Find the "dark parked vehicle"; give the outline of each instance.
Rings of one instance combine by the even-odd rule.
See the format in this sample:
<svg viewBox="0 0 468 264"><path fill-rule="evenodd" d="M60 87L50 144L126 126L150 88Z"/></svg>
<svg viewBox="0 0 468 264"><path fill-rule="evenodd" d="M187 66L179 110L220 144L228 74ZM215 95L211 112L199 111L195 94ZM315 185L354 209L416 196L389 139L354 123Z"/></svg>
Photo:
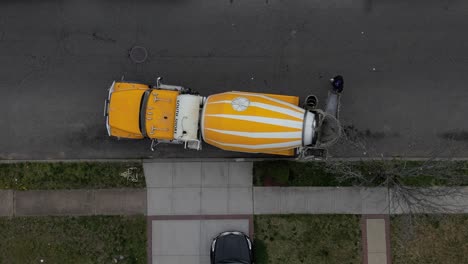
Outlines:
<svg viewBox="0 0 468 264"><path fill-rule="evenodd" d="M248 236L241 232L235 231L228 232L224 232L218 235L212 242L210 256L211 260L211 264L253 264L252 244Z"/></svg>

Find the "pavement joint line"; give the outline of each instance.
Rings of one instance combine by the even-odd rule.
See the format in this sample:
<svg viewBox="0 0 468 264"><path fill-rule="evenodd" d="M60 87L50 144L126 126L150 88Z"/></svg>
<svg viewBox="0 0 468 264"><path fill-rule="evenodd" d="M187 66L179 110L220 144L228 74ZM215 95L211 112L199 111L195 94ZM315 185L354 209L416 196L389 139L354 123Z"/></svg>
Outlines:
<svg viewBox="0 0 468 264"><path fill-rule="evenodd" d="M198 194L200 198L199 206L200 210L200 215L202 212L202 203L203 199L202 198L203 178L203 164L201 161L200 166L200 186L198 188ZM201 231L201 223L200 225L200 233ZM202 248L199 248L199 252L201 249Z"/></svg>
<svg viewBox="0 0 468 264"><path fill-rule="evenodd" d="M231 211L230 204L229 202L231 198L231 194L230 190L231 186L231 173L230 166L228 163L227 168L227 201L226 199L227 205L227 212L229 212Z"/></svg>
<svg viewBox="0 0 468 264"><path fill-rule="evenodd" d="M175 163L171 163L171 171L170 169L171 173L170 171L171 175L171 186L173 189L174 185L175 169Z"/></svg>
<svg viewBox="0 0 468 264"><path fill-rule="evenodd" d="M175 163L171 163L171 191L170 195L172 196L170 199L170 203L171 213L172 215L174 212L174 206L173 197L175 186L174 188L175 169Z"/></svg>
<svg viewBox="0 0 468 264"><path fill-rule="evenodd" d="M147 228L146 232L147 238L147 262L148 264L152 264L153 262L152 255L153 257L152 250L152 222L153 222L147 214L146 218L146 222Z"/></svg>
<svg viewBox="0 0 468 264"><path fill-rule="evenodd" d="M202 229L202 225L200 220L199 223L199 233L201 237ZM198 246L198 252L201 252L202 248L201 247L202 243L199 243Z"/></svg>
<svg viewBox="0 0 468 264"><path fill-rule="evenodd" d="M12 193L12 216L15 217L16 215L16 190L13 190Z"/></svg>
<svg viewBox="0 0 468 264"><path fill-rule="evenodd" d="M231 169L231 167L229 163L228 162L227 169L228 178L227 181L228 179L227 185L228 183L228 188L232 187L231 186L231 172L232 174Z"/></svg>
<svg viewBox="0 0 468 264"><path fill-rule="evenodd" d="M96 215L97 213L96 198L96 194L95 190L91 190L91 200L93 201L92 210L93 215Z"/></svg>
<svg viewBox="0 0 468 264"><path fill-rule="evenodd" d="M282 214L284 213L283 207L282 204L283 206L284 196L284 189L282 188L278 189L280 190L279 195L280 193L279 201L280 211L279 209L281 215Z"/></svg>

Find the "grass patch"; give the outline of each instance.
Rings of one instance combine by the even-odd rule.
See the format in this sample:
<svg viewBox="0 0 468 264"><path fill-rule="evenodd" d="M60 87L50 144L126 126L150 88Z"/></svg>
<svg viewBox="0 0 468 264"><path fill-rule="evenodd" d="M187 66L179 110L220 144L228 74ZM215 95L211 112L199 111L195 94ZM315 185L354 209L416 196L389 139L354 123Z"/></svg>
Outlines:
<svg viewBox="0 0 468 264"><path fill-rule="evenodd" d="M142 163L106 162L51 162L37 163L26 162L24 163L8 163L0 164L0 189L14 189L19 190L42 189L68 189L91 188L117 188L124 187L141 188L145 187L145 180L143 174Z"/></svg>
<svg viewBox="0 0 468 264"><path fill-rule="evenodd" d="M350 215L268 215L264 216L255 216L255 238L254 242L256 264L291 264L314 263L318 264L322 263L331 264L358 264L362 263L361 256L361 241L360 216Z"/></svg>
<svg viewBox="0 0 468 264"><path fill-rule="evenodd" d="M467 263L468 249L468 215L421 215L413 216L410 223L408 216L403 215L391 217L391 240L393 263L398 264L434 264L457 263Z"/></svg>
<svg viewBox="0 0 468 264"><path fill-rule="evenodd" d="M45 263L146 263L146 251L147 247L146 234L146 220L144 216L123 217L119 216L88 216L86 217L30 217L0 218L0 263L22 264L27 263L40 263L41 258Z"/></svg>
<svg viewBox="0 0 468 264"><path fill-rule="evenodd" d="M402 160L382 161L365 161L349 162L333 161L325 162L321 161L309 162L300 162L280 160L278 161L263 161L254 163L254 185L259 186L359 186L367 186L369 187L383 185L389 177L393 177L394 181L404 185L412 186L425 187L447 185L445 186L456 185L468 186L468 162L464 161L433 161L429 163L422 161L406 161ZM343 175L358 175L361 177L343 177Z"/></svg>
<svg viewBox="0 0 468 264"><path fill-rule="evenodd" d="M324 162L308 162L306 163L280 160L278 161L268 161L254 162L254 185L258 186L267 185L307 186L334 186L338 184L333 175L326 170L326 166Z"/></svg>

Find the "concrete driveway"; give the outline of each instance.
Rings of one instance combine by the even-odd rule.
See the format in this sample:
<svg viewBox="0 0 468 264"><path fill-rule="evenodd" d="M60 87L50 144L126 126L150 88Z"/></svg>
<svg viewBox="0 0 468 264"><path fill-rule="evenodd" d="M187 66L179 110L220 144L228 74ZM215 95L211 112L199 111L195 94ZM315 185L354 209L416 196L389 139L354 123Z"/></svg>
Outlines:
<svg viewBox="0 0 468 264"><path fill-rule="evenodd" d="M459 156L468 156L468 106L468 74L467 1L439 1L341 0L293 1L263 0L243 1L233 0L115 1L1 1L0 6L0 59L2 66L0 73L0 159L134 158L201 157L245 157L249 155L221 151L207 146L202 152L185 151L179 146L165 146L155 153L149 152L149 141L118 141L107 137L102 114L106 90L114 79L119 79L124 74L128 80L153 83L158 75L165 76L165 82L189 86L204 95L231 90L239 90L297 95L303 98L310 93L316 93L322 103L326 95L328 78L337 73L344 75L346 83L341 116L348 132L360 143L345 142L331 151L336 156L396 155L413 156L427 156L439 146L446 147L452 140ZM149 56L146 62L137 65L128 58L128 52L136 44L147 48Z"/></svg>
<svg viewBox="0 0 468 264"><path fill-rule="evenodd" d="M152 237L151 243L152 249L151 253L152 263L157 264L176 264L180 263L203 264L209 264L210 260L209 256L211 243L213 239L220 233L226 231L241 231L247 234L253 232L253 227L250 218L238 218L228 217L225 219L221 218L203 219L168 219L164 220L156 218L150 218L152 223L149 231Z"/></svg>
<svg viewBox="0 0 468 264"><path fill-rule="evenodd" d="M209 249L212 239L221 232L234 230L241 231L252 236L253 230L252 162L160 162L150 163L146 162L143 166L147 183L147 191L148 237L150 247L148 251L148 257L152 263L163 264L183 263L204 264L209 263Z"/></svg>

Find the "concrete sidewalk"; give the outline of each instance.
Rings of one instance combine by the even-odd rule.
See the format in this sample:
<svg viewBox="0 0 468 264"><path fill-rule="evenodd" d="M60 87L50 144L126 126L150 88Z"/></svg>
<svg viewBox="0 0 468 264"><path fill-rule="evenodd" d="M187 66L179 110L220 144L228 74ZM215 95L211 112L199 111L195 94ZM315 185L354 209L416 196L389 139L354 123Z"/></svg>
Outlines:
<svg viewBox="0 0 468 264"><path fill-rule="evenodd" d="M199 181L182 181L171 179L164 188L160 183L169 179L162 179L153 185L148 186L148 192L143 189L111 189L89 190L36 190L26 191L0 190L0 216L79 215L117 215L146 214L148 209L148 215L213 215L236 214L401 214L407 210L403 204L396 204L392 194L385 188L337 187L253 187L248 185L250 180L243 176L229 180L227 174L220 174L217 169L210 170L204 174L203 179L196 173L190 174ZM462 187L457 195L451 196L433 197L435 203L445 205L446 213L468 213L468 187ZM429 210L420 212L431 213Z"/></svg>
<svg viewBox="0 0 468 264"><path fill-rule="evenodd" d="M254 187L254 210L255 214L383 214L388 212L388 194L385 188L356 188L352 187L348 188L324 187Z"/></svg>
<svg viewBox="0 0 468 264"><path fill-rule="evenodd" d="M0 190L0 216L76 216L99 215L127 215L146 214L146 189L98 189L96 190L36 190L26 191Z"/></svg>
<svg viewBox="0 0 468 264"><path fill-rule="evenodd" d="M393 191L382 187L375 188L353 187L253 187L254 214L359 214L401 214L409 211L407 204L394 194ZM421 213L468 213L468 187L462 187L453 195L420 197L438 208L437 212L432 208L423 208L415 206L411 209ZM414 195L410 197L418 197Z"/></svg>

